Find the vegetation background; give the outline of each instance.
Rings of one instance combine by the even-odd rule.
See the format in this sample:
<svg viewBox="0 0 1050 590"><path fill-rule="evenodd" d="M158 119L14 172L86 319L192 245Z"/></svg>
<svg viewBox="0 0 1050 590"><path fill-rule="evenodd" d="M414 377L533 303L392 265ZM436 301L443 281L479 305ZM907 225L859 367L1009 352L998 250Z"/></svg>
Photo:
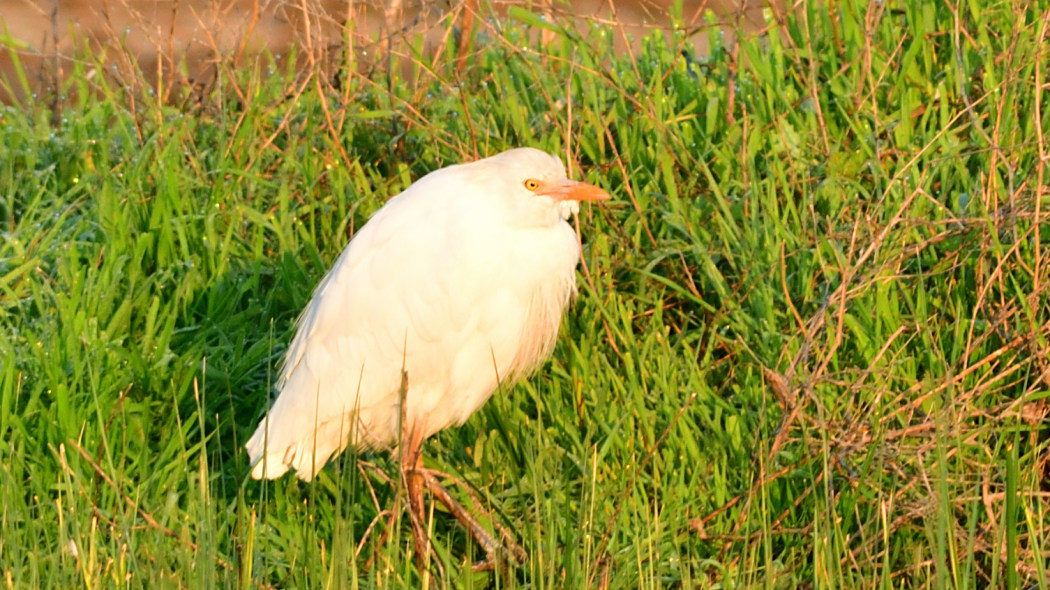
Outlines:
<svg viewBox="0 0 1050 590"><path fill-rule="evenodd" d="M522 7L484 14L462 28L462 9L445 19L436 46L415 32L383 37L346 27L338 44L305 42L288 54L218 51L203 74L175 57L146 72L127 48L83 39L46 88L37 87L21 61L29 46L9 30L0 36L11 67L0 83L10 106L0 107L0 582L8 588L192 587L765 588L1049 588L1050 494L1047 483L1050 302L1048 199L1050 72L1050 4L980 0L933 2L838 0L767 12L769 30L732 44L711 28L709 53L698 55L680 13L668 31L628 40L614 22L577 27ZM500 573L470 571L479 552L455 521L435 506L431 521L435 567L420 573L413 561L393 464L384 453L342 457L313 481L251 482L242 445L269 401L277 363L313 287L359 225L388 198L431 169L524 144L562 154L576 177L601 184L616 197L607 207L584 207L579 220L584 247L580 294L552 360L527 382L497 395L463 427L442 432L427 443L427 463L471 484L452 491L489 511L531 554L527 565ZM385 49L380 60L359 60L361 47Z"/></svg>

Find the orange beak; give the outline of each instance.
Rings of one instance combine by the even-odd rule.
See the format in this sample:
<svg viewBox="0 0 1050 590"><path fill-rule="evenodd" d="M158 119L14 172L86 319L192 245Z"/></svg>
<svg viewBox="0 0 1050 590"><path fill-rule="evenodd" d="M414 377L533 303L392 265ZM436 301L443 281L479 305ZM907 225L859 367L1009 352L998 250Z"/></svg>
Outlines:
<svg viewBox="0 0 1050 590"><path fill-rule="evenodd" d="M571 200L576 201L603 201L611 198L607 192L596 186L586 183L566 179L558 181L542 182L535 192L539 194L548 196L557 201Z"/></svg>

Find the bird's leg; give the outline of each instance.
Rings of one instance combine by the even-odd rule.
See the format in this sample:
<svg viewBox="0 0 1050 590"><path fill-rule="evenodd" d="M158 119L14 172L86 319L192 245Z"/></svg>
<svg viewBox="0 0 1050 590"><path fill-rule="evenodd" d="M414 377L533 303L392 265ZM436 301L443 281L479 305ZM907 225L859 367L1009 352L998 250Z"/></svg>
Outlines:
<svg viewBox="0 0 1050 590"><path fill-rule="evenodd" d="M429 541L425 525L425 513L423 497L423 488L424 480L422 468L422 455L423 429L421 423L410 427L403 425L403 439L401 445L400 463L402 480L406 490L408 499L408 511L412 528L416 559L420 572L425 572L429 548Z"/></svg>
<svg viewBox="0 0 1050 590"><path fill-rule="evenodd" d="M486 553L486 560L474 564L473 569L479 571L494 569L501 560L504 551L518 566L524 564L528 559L527 553L508 536L505 545L494 539L467 510L460 505L439 482L436 476L439 472L423 468L423 480L429 490L437 500L444 504L457 519L470 533Z"/></svg>

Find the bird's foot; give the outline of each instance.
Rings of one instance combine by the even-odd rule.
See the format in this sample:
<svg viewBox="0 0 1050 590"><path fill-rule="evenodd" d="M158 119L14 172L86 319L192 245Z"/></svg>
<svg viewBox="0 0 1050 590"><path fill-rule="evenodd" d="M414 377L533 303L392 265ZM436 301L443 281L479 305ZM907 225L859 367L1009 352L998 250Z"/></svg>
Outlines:
<svg viewBox="0 0 1050 590"><path fill-rule="evenodd" d="M484 510L477 498L463 482L447 474L429 469L421 469L423 482L437 500L444 504L457 519L470 533L486 554L486 559L472 564L472 571L487 571L494 570L503 565L521 566L528 561L528 553L515 542L509 532ZM461 505L456 501L438 479L439 475L456 483L470 494L477 509L490 519L496 529L501 533L502 541L497 540Z"/></svg>

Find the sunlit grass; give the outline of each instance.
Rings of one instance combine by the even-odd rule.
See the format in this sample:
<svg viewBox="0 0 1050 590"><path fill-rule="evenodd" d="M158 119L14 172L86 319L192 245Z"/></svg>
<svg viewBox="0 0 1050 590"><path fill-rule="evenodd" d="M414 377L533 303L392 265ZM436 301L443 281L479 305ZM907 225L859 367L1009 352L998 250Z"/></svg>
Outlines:
<svg viewBox="0 0 1050 590"><path fill-rule="evenodd" d="M1050 587L1044 555L1048 540L1046 409L1050 320L1047 212L1048 8L975 2L964 5L847 2L826 7L811 3L776 34L696 57L683 33L644 39L630 55L614 49L614 31L598 28L584 37L521 12L483 24L462 68L453 45L433 59L409 38L390 64L397 76L330 73L297 55L287 70L220 66L221 81L202 94L186 86L157 101L146 80L89 75L94 57L85 52L67 80L58 121L45 101L0 109L0 583L12 587L419 587L408 524L399 510L395 468L386 454L343 455L310 484L287 478L262 484L248 479L243 443L271 398L275 368L311 290L352 234L386 199L432 168L521 145L544 148L571 160L575 177L598 183L615 195L608 207L584 207L579 220L585 248L579 293L551 362L525 383L497 395L464 426L437 434L426 446L427 464L467 481L482 505L530 552L528 564L504 574L470 572L479 551L449 515L433 511L435 586L554 588L912 588ZM537 26L555 34L545 44L530 36Z"/></svg>

